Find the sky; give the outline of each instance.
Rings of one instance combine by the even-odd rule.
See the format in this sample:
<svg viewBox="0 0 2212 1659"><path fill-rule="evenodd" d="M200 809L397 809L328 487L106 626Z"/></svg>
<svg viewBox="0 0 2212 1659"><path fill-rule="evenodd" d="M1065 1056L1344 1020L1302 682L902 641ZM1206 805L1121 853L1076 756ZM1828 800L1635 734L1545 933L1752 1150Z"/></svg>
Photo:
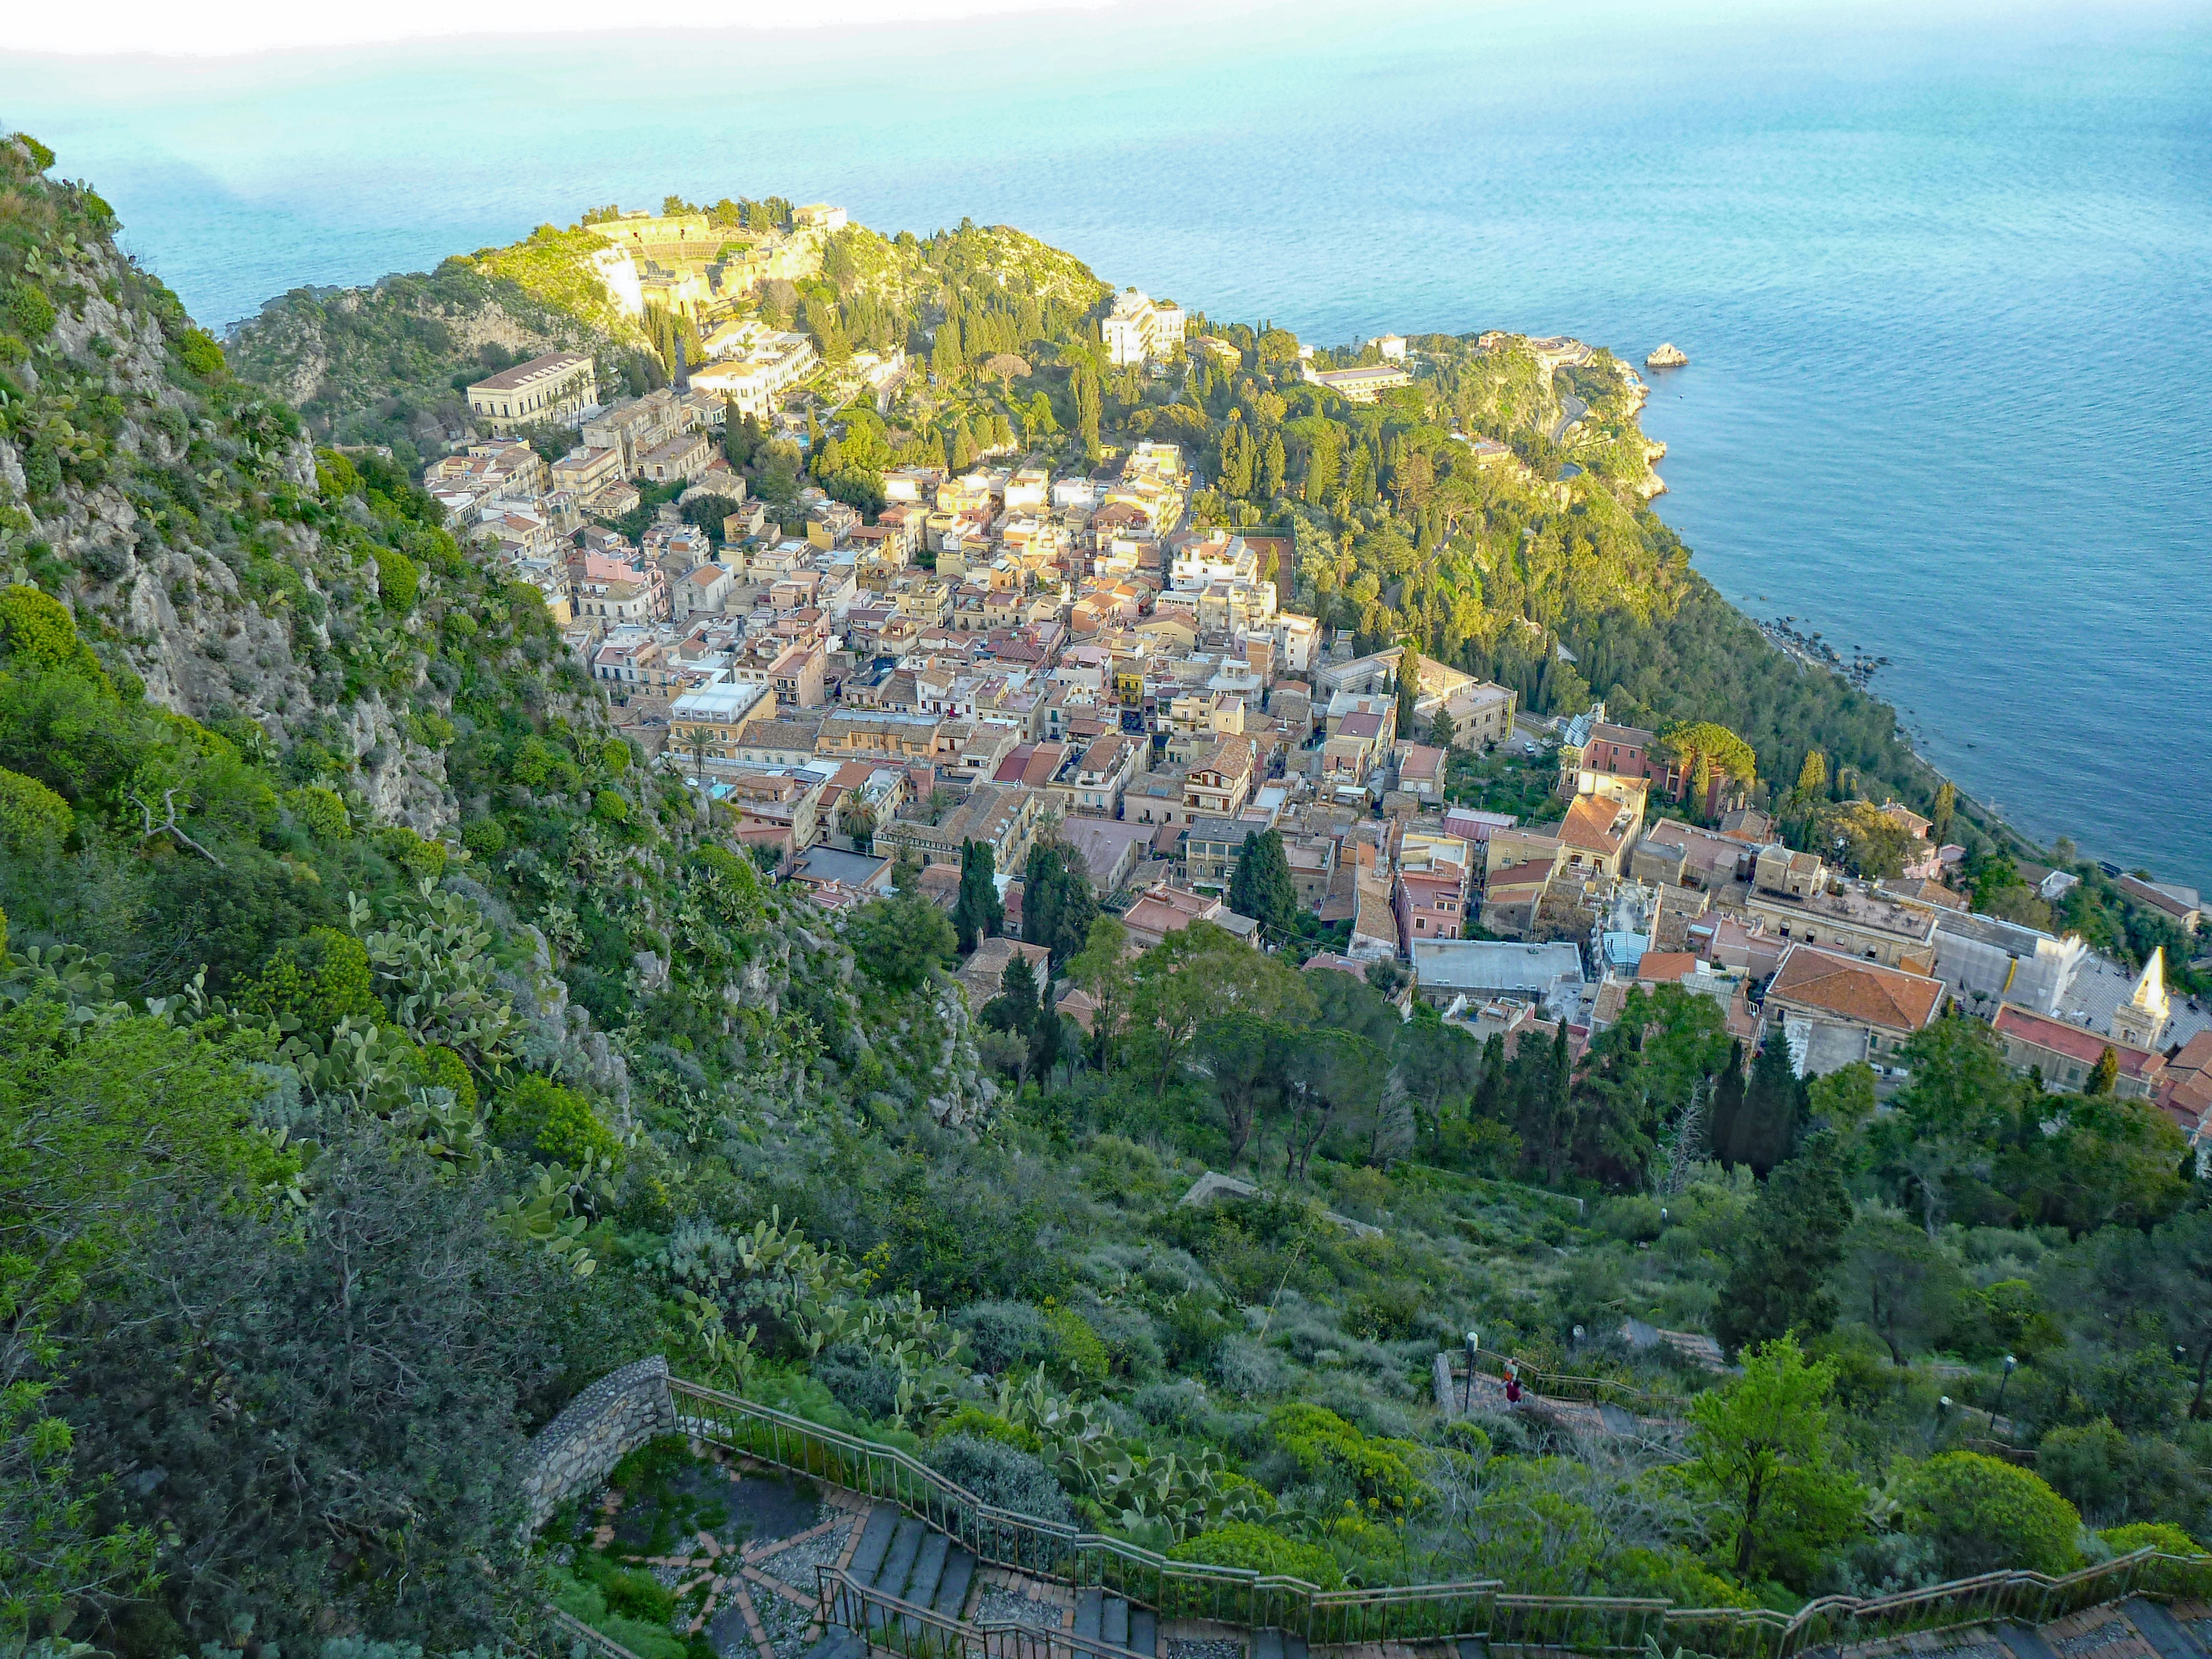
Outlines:
<svg viewBox="0 0 2212 1659"><path fill-rule="evenodd" d="M108 57L133 55L217 57L412 40L607 32L611 16L604 0L381 0L374 6L301 5L295 0L223 0L182 7L172 0L82 0L76 4L10 6L5 33L8 52ZM1107 7L1109 0L688 0L681 16L684 29L823 30L1038 11L1092 11Z"/></svg>

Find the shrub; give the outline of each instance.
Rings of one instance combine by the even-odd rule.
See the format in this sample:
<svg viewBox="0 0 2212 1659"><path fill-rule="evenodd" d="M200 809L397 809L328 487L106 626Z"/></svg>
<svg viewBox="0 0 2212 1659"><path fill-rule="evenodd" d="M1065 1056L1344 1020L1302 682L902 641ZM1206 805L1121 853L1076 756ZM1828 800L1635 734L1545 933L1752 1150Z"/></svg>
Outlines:
<svg viewBox="0 0 2212 1659"><path fill-rule="evenodd" d="M969 1304L954 1316L952 1322L965 1333L979 1369L996 1374L1043 1357L1048 1349L1046 1320L1037 1309L1025 1303L988 1299Z"/></svg>
<svg viewBox="0 0 2212 1659"><path fill-rule="evenodd" d="M936 1431L935 1438L948 1438L963 1436L994 1441L1033 1455L1040 1449L1041 1443L1036 1433L973 1404L964 1404L942 1424Z"/></svg>
<svg viewBox="0 0 2212 1659"><path fill-rule="evenodd" d="M2057 1575L2076 1565L2075 1538L2081 1525L2077 1510L2036 1474L1992 1457L1964 1450L1943 1453L1908 1471L1901 1485L1905 1528L1934 1545L1948 1574L1960 1577L2002 1568L2021 1568Z"/></svg>
<svg viewBox="0 0 2212 1659"><path fill-rule="evenodd" d="M206 331L195 327L185 330L177 343L178 355L188 370L202 379L216 379L227 373L227 361L220 345Z"/></svg>
<svg viewBox="0 0 2212 1659"><path fill-rule="evenodd" d="M604 789L597 792L592 806L592 816L604 822L618 824L628 821L630 808L624 798L614 791Z"/></svg>
<svg viewBox="0 0 2212 1659"><path fill-rule="evenodd" d="M1000 1441L962 1434L945 1437L931 1443L925 1455L927 1462L988 1505L1037 1519L1064 1522L1074 1520L1073 1507L1050 1472L1037 1457Z"/></svg>
<svg viewBox="0 0 2212 1659"><path fill-rule="evenodd" d="M861 1344L842 1341L825 1350L812 1364L812 1374L847 1410L868 1419L889 1419L896 1412L899 1372L896 1367L878 1360Z"/></svg>
<svg viewBox="0 0 2212 1659"><path fill-rule="evenodd" d="M2126 1554L2149 1546L2165 1553L2192 1558L2205 1553L2204 1548L2179 1526L2164 1522L2138 1522L2106 1528L2097 1535L2118 1554Z"/></svg>
<svg viewBox="0 0 2212 1659"><path fill-rule="evenodd" d="M35 341L52 330L58 313L44 291L27 283L18 283L9 294L5 308L7 319L25 338Z"/></svg>
<svg viewBox="0 0 2212 1659"><path fill-rule="evenodd" d="M460 836L463 846L477 857L495 857L507 849L508 839L505 826L497 818L483 817L473 821L465 827Z"/></svg>
<svg viewBox="0 0 2212 1659"><path fill-rule="evenodd" d="M378 546L372 551L379 574L380 599L386 611L402 617L413 609L419 592L421 576L420 568L403 552Z"/></svg>
<svg viewBox="0 0 2212 1659"><path fill-rule="evenodd" d="M1044 1317L1050 1359L1079 1382L1095 1388L1104 1383L1111 1370L1109 1350L1092 1327L1072 1309L1056 1308Z"/></svg>
<svg viewBox="0 0 2212 1659"><path fill-rule="evenodd" d="M378 831L374 838L379 852L399 865L416 878L434 878L442 874L447 858L447 850L442 843L427 841L410 828L393 826Z"/></svg>
<svg viewBox="0 0 2212 1659"><path fill-rule="evenodd" d="M1595 1219L1598 1229L1610 1237L1630 1243L1657 1240L1662 1230L1662 1206L1653 1199L1640 1194L1615 1198L1601 1206Z"/></svg>
<svg viewBox="0 0 2212 1659"><path fill-rule="evenodd" d="M503 1098L494 1127L502 1140L521 1145L555 1162L573 1169L589 1158L605 1156L620 1164L623 1150L618 1139L595 1115L581 1095L534 1073L522 1077Z"/></svg>
<svg viewBox="0 0 2212 1659"><path fill-rule="evenodd" d="M74 816L67 802L40 781L0 767L0 848L17 856L26 858L38 849L58 846L67 839L74 826Z"/></svg>
<svg viewBox="0 0 2212 1659"><path fill-rule="evenodd" d="M533 788L544 782L561 757L558 751L541 738L533 735L525 738L516 748L509 763L509 774L514 782Z"/></svg>
<svg viewBox="0 0 2212 1659"><path fill-rule="evenodd" d="M382 1014L364 945L352 936L325 926L278 945L258 975L242 988L237 1000L243 1011L268 1019L294 1019L300 1029L326 1034L344 1018L368 1018Z"/></svg>
<svg viewBox="0 0 2212 1659"><path fill-rule="evenodd" d="M1167 1550L1167 1556L1173 1560L1249 1569L1263 1574L1289 1576L1327 1590L1342 1584L1342 1573L1334 1558L1320 1545L1293 1540L1256 1522L1238 1521L1202 1532Z"/></svg>
<svg viewBox="0 0 2212 1659"><path fill-rule="evenodd" d="M457 1104L473 1113L480 1099L473 1077L458 1053L445 1045L431 1044L418 1048L414 1060L423 1087L447 1089L453 1096Z"/></svg>
<svg viewBox="0 0 2212 1659"><path fill-rule="evenodd" d="M335 792L320 785L308 785L285 792L283 801L285 807L316 839L330 841L343 840L350 836L350 818L342 798Z"/></svg>
<svg viewBox="0 0 2212 1659"><path fill-rule="evenodd" d="M1423 1488L1406 1455L1412 1449L1406 1443L1366 1436L1333 1412L1302 1401L1278 1407L1269 1416L1269 1427L1279 1445L1291 1454L1309 1479L1334 1475L1346 1480L1361 1498L1393 1510L1402 1510L1416 1504Z"/></svg>

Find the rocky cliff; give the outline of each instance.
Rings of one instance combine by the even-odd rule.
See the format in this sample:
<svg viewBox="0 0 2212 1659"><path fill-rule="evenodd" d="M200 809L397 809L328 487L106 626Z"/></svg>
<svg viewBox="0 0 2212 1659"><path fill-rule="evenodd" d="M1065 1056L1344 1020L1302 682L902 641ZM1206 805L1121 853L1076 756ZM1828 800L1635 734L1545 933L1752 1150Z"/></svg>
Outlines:
<svg viewBox="0 0 2212 1659"><path fill-rule="evenodd" d="M437 746L419 740L418 702L435 709L443 694L425 675L430 659L382 587L386 572L400 568L368 532L368 514L336 512L317 493L316 460L294 410L234 377L216 342L193 324L174 295L114 247L112 212L91 190L49 181L30 139L0 142L0 583L33 582L65 600L103 662L154 701L236 738L256 733L275 751L313 738L374 817L428 831L450 822L454 804Z"/></svg>

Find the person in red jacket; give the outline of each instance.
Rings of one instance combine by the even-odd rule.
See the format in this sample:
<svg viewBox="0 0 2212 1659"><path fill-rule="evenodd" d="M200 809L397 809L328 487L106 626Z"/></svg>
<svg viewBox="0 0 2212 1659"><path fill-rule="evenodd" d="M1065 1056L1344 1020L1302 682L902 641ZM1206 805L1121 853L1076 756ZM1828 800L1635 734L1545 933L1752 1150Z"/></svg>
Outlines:
<svg viewBox="0 0 2212 1659"><path fill-rule="evenodd" d="M1518 1372L1518 1360L1508 1359L1504 1391L1509 1406L1518 1406L1522 1397L1522 1391Z"/></svg>

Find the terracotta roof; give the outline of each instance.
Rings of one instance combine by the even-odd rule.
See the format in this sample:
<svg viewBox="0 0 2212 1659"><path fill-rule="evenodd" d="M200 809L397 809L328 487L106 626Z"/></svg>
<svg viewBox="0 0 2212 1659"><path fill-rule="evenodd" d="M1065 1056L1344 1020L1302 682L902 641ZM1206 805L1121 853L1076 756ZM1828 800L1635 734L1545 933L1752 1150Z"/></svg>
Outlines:
<svg viewBox="0 0 2212 1659"><path fill-rule="evenodd" d="M1623 836L1614 832L1614 827L1629 811L1620 802L1593 795L1577 795L1559 826L1559 839L1567 846L1610 855L1620 850Z"/></svg>
<svg viewBox="0 0 2212 1659"><path fill-rule="evenodd" d="M1807 1006L1850 1020L1909 1032L1919 1030L1931 1022L1941 1006L1946 988L1940 981L1800 945L1792 948L1770 986L1766 997Z"/></svg>
<svg viewBox="0 0 2212 1659"><path fill-rule="evenodd" d="M1647 951L1639 960L1636 977L1639 983L1666 983L1676 981L1697 971L1698 959L1692 953Z"/></svg>
<svg viewBox="0 0 2212 1659"><path fill-rule="evenodd" d="M2115 1052L2122 1074L2140 1079L2160 1067L2160 1057L2105 1035L2064 1021L2050 1018L2009 1003L2002 1005L1991 1026L1997 1036L2016 1037L2028 1044L2094 1066L2108 1047Z"/></svg>

